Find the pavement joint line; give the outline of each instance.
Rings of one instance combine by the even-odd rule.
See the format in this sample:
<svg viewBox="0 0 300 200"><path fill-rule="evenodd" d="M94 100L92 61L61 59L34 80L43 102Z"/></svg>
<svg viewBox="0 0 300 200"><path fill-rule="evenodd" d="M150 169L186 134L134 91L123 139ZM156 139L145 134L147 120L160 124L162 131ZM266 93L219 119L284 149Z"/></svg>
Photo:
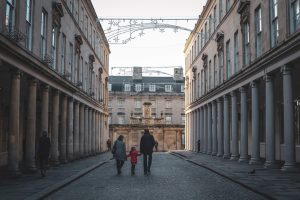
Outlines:
<svg viewBox="0 0 300 200"><path fill-rule="evenodd" d="M199 166L208 170L233 182L242 186L243 187L264 197L271 200L275 200L277 198L272 197L267 194L261 192L247 185L242 183L243 182L238 181L215 170L204 165L198 163L189 159L185 158L187 156L182 156L180 153L174 152L169 153L172 155L180 158L195 165Z"/></svg>
<svg viewBox="0 0 300 200"><path fill-rule="evenodd" d="M41 191L34 194L25 198L24 200L38 200L43 199L49 196L59 190L75 181L85 175L99 167L109 162L111 159L109 160L100 162L89 167L85 169L84 169L77 173L61 181L46 188Z"/></svg>

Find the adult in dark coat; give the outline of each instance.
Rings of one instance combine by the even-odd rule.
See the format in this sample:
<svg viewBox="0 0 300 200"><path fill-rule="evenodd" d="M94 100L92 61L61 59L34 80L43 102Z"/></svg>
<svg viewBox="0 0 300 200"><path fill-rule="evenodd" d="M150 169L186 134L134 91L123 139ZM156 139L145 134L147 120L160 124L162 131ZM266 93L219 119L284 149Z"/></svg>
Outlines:
<svg viewBox="0 0 300 200"><path fill-rule="evenodd" d="M118 174L121 174L121 169L124 163L127 159L126 150L126 146L124 142L123 143L124 136L122 135L120 135L116 141L114 143L113 150L114 158L116 159L117 171Z"/></svg>
<svg viewBox="0 0 300 200"><path fill-rule="evenodd" d="M44 130L42 134L42 135L39 140L38 150L39 162L40 160L41 175L44 177L46 174L46 165L47 167L49 157L51 144L50 139L47 134L47 131Z"/></svg>
<svg viewBox="0 0 300 200"><path fill-rule="evenodd" d="M155 145L155 141L154 138L150 133L148 129L145 129L144 134L141 139L140 144L140 151L143 155L144 173L145 175L150 174L150 170L152 162L152 157L153 149Z"/></svg>

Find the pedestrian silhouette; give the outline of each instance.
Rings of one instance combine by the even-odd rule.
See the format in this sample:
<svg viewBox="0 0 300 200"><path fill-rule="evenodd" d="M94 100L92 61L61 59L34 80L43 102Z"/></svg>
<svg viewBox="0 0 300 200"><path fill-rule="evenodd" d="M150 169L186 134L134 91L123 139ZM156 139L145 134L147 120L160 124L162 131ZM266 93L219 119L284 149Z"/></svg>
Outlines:
<svg viewBox="0 0 300 200"><path fill-rule="evenodd" d="M108 151L111 151L111 140L109 138L107 141L107 147Z"/></svg>
<svg viewBox="0 0 300 200"><path fill-rule="evenodd" d="M50 139L47 134L47 132L45 129L42 134L42 135L39 140L38 151L39 162L40 164L41 175L44 177L46 176L46 170L48 163L49 156L50 152L50 145L51 147Z"/></svg>
<svg viewBox="0 0 300 200"><path fill-rule="evenodd" d="M155 145L155 141L154 138L150 133L148 129L145 129L144 134L141 139L140 144L140 150L143 155L144 175L150 175L151 171L150 170L152 162L152 157L153 149Z"/></svg>
<svg viewBox="0 0 300 200"><path fill-rule="evenodd" d="M128 157L132 158L131 159L131 174L134 175L135 173L135 167L137 163L137 157L141 155L136 149L135 147L132 147L131 150L127 156Z"/></svg>
<svg viewBox="0 0 300 200"><path fill-rule="evenodd" d="M117 171L118 175L121 174L121 170L124 163L127 159L126 152L126 147L124 141L123 143L124 136L122 135L120 135L116 141L114 143L113 150L112 148L112 152L114 155L115 160L116 158L116 163Z"/></svg>

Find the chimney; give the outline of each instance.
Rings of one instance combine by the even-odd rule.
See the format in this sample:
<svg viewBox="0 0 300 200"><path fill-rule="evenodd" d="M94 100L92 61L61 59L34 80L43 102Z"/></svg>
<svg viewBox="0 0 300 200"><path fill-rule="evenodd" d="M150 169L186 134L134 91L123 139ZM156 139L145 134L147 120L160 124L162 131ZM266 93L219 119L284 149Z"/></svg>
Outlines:
<svg viewBox="0 0 300 200"><path fill-rule="evenodd" d="M142 80L142 67L133 67L133 80Z"/></svg>
<svg viewBox="0 0 300 200"><path fill-rule="evenodd" d="M174 74L173 79L174 81L178 81L183 80L183 68L174 68Z"/></svg>

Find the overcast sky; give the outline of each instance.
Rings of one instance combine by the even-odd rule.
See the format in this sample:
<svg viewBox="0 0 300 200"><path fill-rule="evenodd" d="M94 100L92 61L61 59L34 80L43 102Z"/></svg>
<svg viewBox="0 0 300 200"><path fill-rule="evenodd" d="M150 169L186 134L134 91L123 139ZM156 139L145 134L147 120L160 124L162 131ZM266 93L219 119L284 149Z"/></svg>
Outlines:
<svg viewBox="0 0 300 200"><path fill-rule="evenodd" d="M183 51L185 42L189 35L189 32L185 31L179 31L175 34L174 29L166 29L164 33L162 33L158 30L154 31L152 29L144 31L145 35L138 37L125 45L110 44L111 51L110 58L110 67L121 67L144 66L154 67L169 66L184 66L184 56ZM141 18L145 17L152 18L192 18L190 17L196 18L200 15L202 8L205 4L207 0L92 0L94 6L99 18L108 17L130 17ZM194 27L195 21L191 22L186 22L184 23L177 22L177 24L191 29ZM105 30L107 27L104 22L100 21Z"/></svg>

